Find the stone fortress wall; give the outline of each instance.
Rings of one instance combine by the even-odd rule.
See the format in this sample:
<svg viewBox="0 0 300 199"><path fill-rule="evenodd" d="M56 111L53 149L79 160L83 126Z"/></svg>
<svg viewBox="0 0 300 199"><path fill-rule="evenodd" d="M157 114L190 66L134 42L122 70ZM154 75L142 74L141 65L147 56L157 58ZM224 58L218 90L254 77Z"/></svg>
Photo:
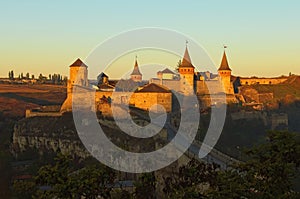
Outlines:
<svg viewBox="0 0 300 199"><path fill-rule="evenodd" d="M249 78L245 77L241 77L240 80L241 85L245 85L262 84L278 84L282 83L288 79L288 77L282 76L284 77L267 78L251 77Z"/></svg>
<svg viewBox="0 0 300 199"><path fill-rule="evenodd" d="M158 104L162 105L164 109L169 113L172 109L172 93L150 92L134 92L136 93L128 92L118 92L93 90L89 90L83 87L83 92L76 93L76 99L77 99L76 103L81 103L83 108L85 105L89 110L96 111L100 111L107 116L111 116L111 110L110 108L112 103L118 106L128 105L139 108L144 110L148 110L152 107L151 111L157 112L164 111L151 106ZM64 103L61 109L61 112L68 112L72 110L72 93L70 93Z"/></svg>
<svg viewBox="0 0 300 199"><path fill-rule="evenodd" d="M46 116L57 117L62 115L62 113L60 111L61 106L59 105L52 105L50 106L43 106L38 108L32 109L27 109L25 113L25 116L26 118L31 117L42 117Z"/></svg>
<svg viewBox="0 0 300 199"><path fill-rule="evenodd" d="M170 79L163 79L155 78L151 78L149 81L149 83L154 83L160 85L162 85L170 89L170 90L179 91L180 91L180 82L178 80Z"/></svg>

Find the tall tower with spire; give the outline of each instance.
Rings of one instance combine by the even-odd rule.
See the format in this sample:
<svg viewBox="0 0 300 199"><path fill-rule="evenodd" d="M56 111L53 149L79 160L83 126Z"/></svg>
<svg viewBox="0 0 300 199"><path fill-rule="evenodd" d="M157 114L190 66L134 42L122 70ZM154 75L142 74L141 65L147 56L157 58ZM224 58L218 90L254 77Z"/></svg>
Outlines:
<svg viewBox="0 0 300 199"><path fill-rule="evenodd" d="M181 90L184 94L188 95L193 94L194 90L194 67L192 64L190 56L188 51L187 44L186 47L185 51L181 64L178 69L180 76L180 82Z"/></svg>
<svg viewBox="0 0 300 199"><path fill-rule="evenodd" d="M137 58L136 56L134 68L130 76L131 76L131 79L136 82L141 82L142 80L142 75L139 69L138 62L137 63Z"/></svg>
<svg viewBox="0 0 300 199"><path fill-rule="evenodd" d="M218 70L218 73L222 83L224 90L225 93L228 94L232 94L234 93L233 86L231 82L231 70L228 63L226 54L225 49L226 48L224 45L224 51L222 59L220 66Z"/></svg>

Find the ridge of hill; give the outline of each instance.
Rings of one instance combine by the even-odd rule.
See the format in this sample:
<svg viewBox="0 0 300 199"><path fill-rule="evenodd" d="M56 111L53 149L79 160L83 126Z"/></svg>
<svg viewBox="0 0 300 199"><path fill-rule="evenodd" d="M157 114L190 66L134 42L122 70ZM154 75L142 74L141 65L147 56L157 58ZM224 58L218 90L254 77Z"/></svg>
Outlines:
<svg viewBox="0 0 300 199"><path fill-rule="evenodd" d="M287 80L282 83L278 84L258 84L247 86L256 90L260 93L273 93L275 101L276 100L284 99L284 98L289 95L293 95L296 98L300 99L300 76L292 75L294 76L290 76Z"/></svg>
<svg viewBox="0 0 300 199"><path fill-rule="evenodd" d="M292 86L300 89L300 76L296 75L291 75L293 76L290 76L287 80L282 83L283 84Z"/></svg>

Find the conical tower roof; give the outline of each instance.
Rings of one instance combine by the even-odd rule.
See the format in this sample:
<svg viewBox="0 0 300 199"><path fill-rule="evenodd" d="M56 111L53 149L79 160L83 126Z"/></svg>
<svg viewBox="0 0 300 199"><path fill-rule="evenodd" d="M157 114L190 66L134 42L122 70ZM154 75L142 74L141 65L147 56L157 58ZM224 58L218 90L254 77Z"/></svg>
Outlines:
<svg viewBox="0 0 300 199"><path fill-rule="evenodd" d="M194 68L193 64L192 66L191 58L190 58L187 46L186 47L185 51L184 56L181 63L181 67L193 67Z"/></svg>
<svg viewBox="0 0 300 199"><path fill-rule="evenodd" d="M225 49L223 55L222 59L221 64L218 70L230 70L231 72L231 70L228 63L226 54Z"/></svg>
<svg viewBox="0 0 300 199"><path fill-rule="evenodd" d="M139 69L137 59L136 57L134 68L131 74L132 75L142 75Z"/></svg>
<svg viewBox="0 0 300 199"><path fill-rule="evenodd" d="M79 57L74 63L69 66L72 67L87 67L87 65L83 63L83 62Z"/></svg>

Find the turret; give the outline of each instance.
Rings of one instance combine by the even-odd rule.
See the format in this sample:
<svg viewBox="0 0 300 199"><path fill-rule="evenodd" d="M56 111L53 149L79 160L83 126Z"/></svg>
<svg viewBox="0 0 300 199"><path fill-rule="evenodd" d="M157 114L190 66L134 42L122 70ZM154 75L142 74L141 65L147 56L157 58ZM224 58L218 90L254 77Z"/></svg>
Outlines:
<svg viewBox="0 0 300 199"><path fill-rule="evenodd" d="M67 85L67 97L63 104L61 108L61 112L67 112L72 110L72 94L73 86L75 85L84 86L88 86L88 77L87 65L86 65L78 58L74 63L69 66L70 74Z"/></svg>
<svg viewBox="0 0 300 199"><path fill-rule="evenodd" d="M139 69L138 62L137 63L137 58L136 56L134 68L131 74L131 79L136 82L141 82L142 80L142 75Z"/></svg>
<svg viewBox="0 0 300 199"><path fill-rule="evenodd" d="M181 91L186 95L188 95L193 94L194 90L194 66L192 65L191 58L190 58L187 46L186 47L184 55L184 56L178 70L180 75L180 79Z"/></svg>
<svg viewBox="0 0 300 199"><path fill-rule="evenodd" d="M223 55L222 60L220 66L218 70L218 73L224 89L224 92L227 94L232 94L234 93L232 84L231 83L231 70L228 63L226 54L225 49Z"/></svg>
<svg viewBox="0 0 300 199"><path fill-rule="evenodd" d="M68 93L71 93L72 91L72 87L73 85L88 86L88 79L87 74L88 74L87 70L88 66L85 64L78 58L74 63L69 66L70 70L70 76L68 82Z"/></svg>

